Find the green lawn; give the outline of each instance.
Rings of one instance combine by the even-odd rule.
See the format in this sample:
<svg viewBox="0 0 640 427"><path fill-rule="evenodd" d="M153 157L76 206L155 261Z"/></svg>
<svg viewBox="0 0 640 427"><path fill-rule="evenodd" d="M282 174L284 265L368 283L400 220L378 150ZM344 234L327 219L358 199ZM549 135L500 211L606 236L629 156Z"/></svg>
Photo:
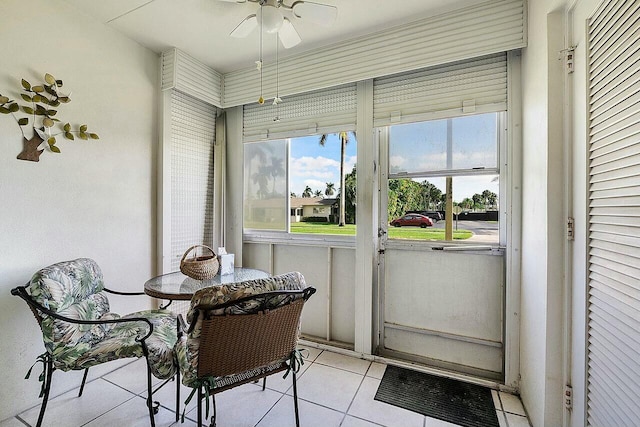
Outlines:
<svg viewBox="0 0 640 427"><path fill-rule="evenodd" d="M297 223L291 223L291 233L319 234L350 235L356 235L356 227L353 223L340 227L336 224L305 222L299 222Z"/></svg>
<svg viewBox="0 0 640 427"><path fill-rule="evenodd" d="M445 229L440 229L427 228L423 229L418 227L402 227L400 228L390 227L388 231L389 238L396 239L427 240L445 240ZM453 231L453 240L464 240L469 238L472 236L472 232L467 230L458 229Z"/></svg>
<svg viewBox="0 0 640 427"><path fill-rule="evenodd" d="M318 234L347 235L355 235L356 231L356 226L352 224L348 224L341 228L335 224L303 222L291 224L291 233ZM444 230L428 228L423 229L418 227L404 227L398 228L390 227L388 231L390 238L395 239L428 240L444 240ZM453 232L453 240L462 240L470 238L473 232L466 230L457 230Z"/></svg>

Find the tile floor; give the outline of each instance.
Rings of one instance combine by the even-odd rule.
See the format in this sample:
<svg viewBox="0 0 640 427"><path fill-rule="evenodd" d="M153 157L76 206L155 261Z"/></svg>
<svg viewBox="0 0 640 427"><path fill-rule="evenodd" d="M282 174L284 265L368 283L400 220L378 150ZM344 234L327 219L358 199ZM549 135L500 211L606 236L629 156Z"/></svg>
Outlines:
<svg viewBox="0 0 640 427"><path fill-rule="evenodd" d="M298 388L301 425L305 427L369 427L373 426L402 427L450 427L455 425L373 400L386 365L311 348L298 377ZM77 389L50 398L43 425L70 427L76 426L99 427L150 426L144 399L146 393L144 360L137 360L100 376L92 374L82 397L77 399ZM218 427L285 427L295 425L290 376L284 381L280 374L267 378L267 389L263 392L260 385L248 384L217 395ZM519 398L502 392L491 391L501 427L530 427ZM170 382L153 397L162 404L156 419L156 426L181 426L174 420L175 386ZM21 427L35 425L39 410L38 406L0 423L0 427ZM184 427L196 426L195 398L187 407ZM183 386L180 400L185 400L190 390Z"/></svg>

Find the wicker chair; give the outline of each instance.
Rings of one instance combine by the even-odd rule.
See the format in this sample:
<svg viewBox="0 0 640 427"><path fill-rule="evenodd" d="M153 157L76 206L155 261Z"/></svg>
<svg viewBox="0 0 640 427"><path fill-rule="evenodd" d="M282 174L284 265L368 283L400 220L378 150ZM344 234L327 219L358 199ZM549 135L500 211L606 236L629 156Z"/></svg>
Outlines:
<svg viewBox="0 0 640 427"><path fill-rule="evenodd" d="M296 349L299 333L300 318L304 303L316 292L314 288L305 286L304 277L299 273L289 273L280 276L203 289L194 294L187 317L190 325L188 329L180 315L176 353L184 384L194 389L192 395L197 392L197 416L198 426L202 426L202 400L206 399L208 416L208 396L213 397L213 413L211 425L215 426L216 411L215 394L243 384L263 379L263 391L266 385L266 377L285 370L292 376L296 425L299 426L296 374L301 362L299 353Z"/></svg>
<svg viewBox="0 0 640 427"><path fill-rule="evenodd" d="M152 402L152 391L151 375L166 380L161 386L177 376L176 383L179 392L179 372L176 367L173 349L176 341L176 315L166 310L147 310L123 316L110 312L106 292L121 295L145 295L141 293L125 293L110 290L104 287L102 274L96 262L85 257L71 261L61 262L39 270L27 285L14 288L10 293L23 299L30 307L42 331L45 351L37 360L43 363L41 396L43 400L36 426L41 427L47 404L54 370L85 370L78 396L82 395L89 367L121 358L145 356L147 364L147 403L151 426L155 426L154 413L158 412L159 402ZM178 393L176 405L176 422L179 414L178 404L179 398Z"/></svg>

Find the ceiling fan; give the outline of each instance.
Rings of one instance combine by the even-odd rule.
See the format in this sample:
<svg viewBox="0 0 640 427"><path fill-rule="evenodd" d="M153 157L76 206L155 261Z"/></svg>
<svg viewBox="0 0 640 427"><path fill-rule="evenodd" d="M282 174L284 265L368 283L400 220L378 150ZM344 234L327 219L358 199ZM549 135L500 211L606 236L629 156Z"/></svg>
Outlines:
<svg viewBox="0 0 640 427"><path fill-rule="evenodd" d="M262 25L263 31L267 33L277 33L280 40L285 48L290 48L300 43L301 39L291 20L283 12L290 15L293 19L303 19L327 27L331 26L337 17L337 7L319 3L297 0L290 5L285 4L283 0L218 0L227 2L240 3L250 2L258 4L259 8L255 13L248 16L229 34L233 37L243 38L249 35L256 28Z"/></svg>

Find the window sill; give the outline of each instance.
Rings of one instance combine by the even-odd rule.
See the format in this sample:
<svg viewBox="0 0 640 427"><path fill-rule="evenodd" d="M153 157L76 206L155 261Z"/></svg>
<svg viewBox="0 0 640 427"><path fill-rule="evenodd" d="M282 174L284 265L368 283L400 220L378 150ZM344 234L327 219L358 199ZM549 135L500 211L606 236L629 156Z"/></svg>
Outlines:
<svg viewBox="0 0 640 427"><path fill-rule="evenodd" d="M256 243L279 244L283 244L307 246L315 246L339 248L355 248L356 244L356 236L326 235L289 233L281 232L257 232L253 231L243 233L243 243Z"/></svg>

